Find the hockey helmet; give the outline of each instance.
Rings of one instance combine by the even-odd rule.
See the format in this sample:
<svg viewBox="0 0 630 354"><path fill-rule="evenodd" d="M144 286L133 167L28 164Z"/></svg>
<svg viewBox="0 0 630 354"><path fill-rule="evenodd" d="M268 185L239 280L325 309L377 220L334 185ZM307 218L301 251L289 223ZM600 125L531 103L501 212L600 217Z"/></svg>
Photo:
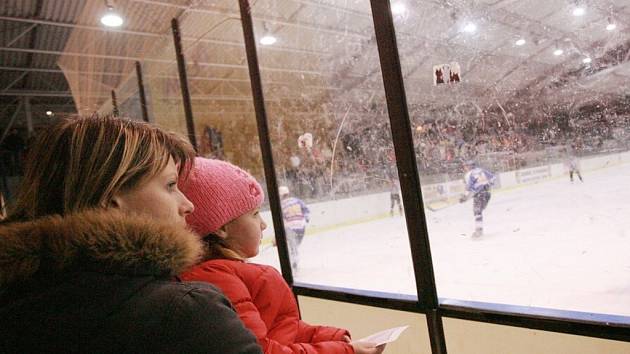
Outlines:
<svg viewBox="0 0 630 354"><path fill-rule="evenodd" d="M289 188L286 186L280 186L278 189L279 194L281 197L289 194Z"/></svg>

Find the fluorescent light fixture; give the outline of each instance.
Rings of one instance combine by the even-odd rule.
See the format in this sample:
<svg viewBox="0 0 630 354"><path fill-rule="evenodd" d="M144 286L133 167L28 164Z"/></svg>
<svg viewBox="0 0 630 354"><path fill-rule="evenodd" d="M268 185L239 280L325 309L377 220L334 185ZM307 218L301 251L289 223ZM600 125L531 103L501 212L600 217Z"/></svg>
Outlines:
<svg viewBox="0 0 630 354"><path fill-rule="evenodd" d="M53 114L53 112L49 110L47 111L46 112L47 117L48 116L52 116Z"/></svg>
<svg viewBox="0 0 630 354"><path fill-rule="evenodd" d="M477 28L477 27L474 23L470 22L465 25L462 30L465 32L469 33L473 33L476 32Z"/></svg>
<svg viewBox="0 0 630 354"><path fill-rule="evenodd" d="M555 49L553 53L555 56L559 56L563 54L563 50L561 49Z"/></svg>
<svg viewBox="0 0 630 354"><path fill-rule="evenodd" d="M592 59L589 57L587 57L582 60L582 61L584 64L588 64L592 62Z"/></svg>
<svg viewBox="0 0 630 354"><path fill-rule="evenodd" d="M606 30L611 31L615 30L617 26L616 25L615 23L610 23L606 26Z"/></svg>
<svg viewBox="0 0 630 354"><path fill-rule="evenodd" d="M121 16L117 13L111 8L109 8L108 11L100 20L103 25L110 27L120 27L124 22Z"/></svg>
<svg viewBox="0 0 630 354"><path fill-rule="evenodd" d="M265 35L260 39L260 43L263 45L271 45L277 42L277 38L271 35Z"/></svg>
<svg viewBox="0 0 630 354"><path fill-rule="evenodd" d="M521 38L522 39L518 39L515 43L517 46L521 46L525 44L526 42L526 40L525 40Z"/></svg>
<svg viewBox="0 0 630 354"><path fill-rule="evenodd" d="M586 13L586 9L583 7L579 6L579 7L574 8L573 13L572 11L573 16L582 16Z"/></svg>
<svg viewBox="0 0 630 354"><path fill-rule="evenodd" d="M396 15L400 15L404 14L407 10L407 9L404 3L400 2L395 2L397 3L392 4L391 8L392 14Z"/></svg>

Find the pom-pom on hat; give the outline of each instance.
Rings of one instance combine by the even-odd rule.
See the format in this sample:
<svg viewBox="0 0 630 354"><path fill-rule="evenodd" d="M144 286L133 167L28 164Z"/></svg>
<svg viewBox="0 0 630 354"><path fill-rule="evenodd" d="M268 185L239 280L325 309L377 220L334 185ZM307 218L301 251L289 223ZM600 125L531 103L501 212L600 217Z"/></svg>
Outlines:
<svg viewBox="0 0 630 354"><path fill-rule="evenodd" d="M215 232L222 226L261 205L265 195L260 185L251 175L235 165L224 161L197 157L187 179L180 182L180 189L183 193L194 205L194 211L186 217L188 225L199 235L204 236Z"/></svg>

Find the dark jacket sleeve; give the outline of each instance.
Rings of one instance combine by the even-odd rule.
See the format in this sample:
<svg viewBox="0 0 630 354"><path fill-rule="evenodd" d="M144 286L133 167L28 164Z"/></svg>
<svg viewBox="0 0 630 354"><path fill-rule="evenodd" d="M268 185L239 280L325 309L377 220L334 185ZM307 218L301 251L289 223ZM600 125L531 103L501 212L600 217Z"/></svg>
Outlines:
<svg viewBox="0 0 630 354"><path fill-rule="evenodd" d="M261 349L252 333L246 329L227 299L218 291L206 284L191 285L175 302L172 307L172 314L169 318L168 329L172 332L168 335L175 339L170 347L166 345L163 352L239 354L257 354L262 353Z"/></svg>

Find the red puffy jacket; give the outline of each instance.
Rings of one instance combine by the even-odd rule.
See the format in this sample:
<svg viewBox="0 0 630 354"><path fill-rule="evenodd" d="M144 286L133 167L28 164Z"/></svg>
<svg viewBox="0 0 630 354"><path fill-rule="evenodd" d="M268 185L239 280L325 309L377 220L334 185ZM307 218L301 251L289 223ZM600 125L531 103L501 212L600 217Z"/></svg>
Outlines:
<svg viewBox="0 0 630 354"><path fill-rule="evenodd" d="M208 282L219 287L230 300L247 328L251 330L257 338L265 353L271 354L290 353L320 354L331 353L353 354L354 350L351 345L343 341L343 335L349 335L347 330L324 326L312 326L300 320L298 307L292 292L278 271L270 266L225 259L215 259L199 264L179 277L185 281L199 281Z"/></svg>

